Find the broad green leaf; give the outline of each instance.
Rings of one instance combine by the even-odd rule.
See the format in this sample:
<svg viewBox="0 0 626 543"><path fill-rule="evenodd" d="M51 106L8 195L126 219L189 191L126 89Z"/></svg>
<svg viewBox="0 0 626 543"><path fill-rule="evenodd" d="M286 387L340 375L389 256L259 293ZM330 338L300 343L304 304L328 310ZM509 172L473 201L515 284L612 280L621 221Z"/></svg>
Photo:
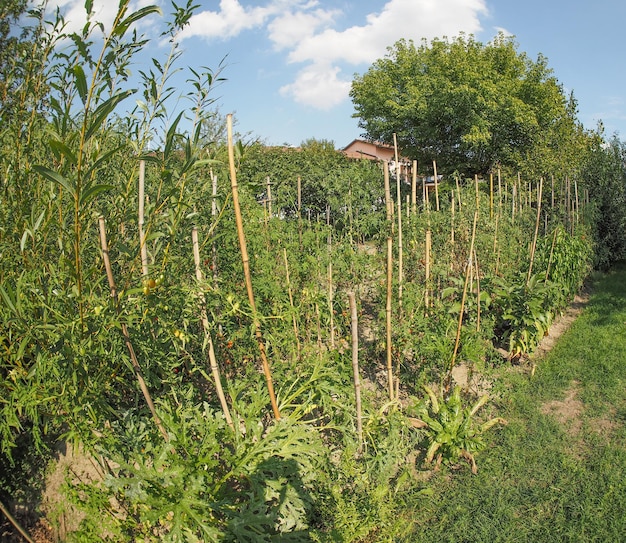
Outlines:
<svg viewBox="0 0 626 543"><path fill-rule="evenodd" d="M108 151L99 157L97 159L86 171L84 175L85 178L89 178L92 174L96 172L101 165L109 159L123 147L123 144L115 148Z"/></svg>
<svg viewBox="0 0 626 543"><path fill-rule="evenodd" d="M12 292L9 286L7 284L6 291L0 284L0 296L3 300L6 306L17 316L19 316L18 312L16 308L15 300L15 296Z"/></svg>
<svg viewBox="0 0 626 543"><path fill-rule="evenodd" d="M73 67L73 71L75 78L75 83L78 93L83 105L86 103L87 97L87 86L86 77L84 72L81 66L77 64Z"/></svg>
<svg viewBox="0 0 626 543"><path fill-rule="evenodd" d="M167 131L165 142L164 153L165 160L167 160L169 157L174 145L174 141L176 134L177 127L182 117L184 112L182 110Z"/></svg>
<svg viewBox="0 0 626 543"><path fill-rule="evenodd" d="M85 141L88 141L93 135L102 125L106 119L120 102L134 93L134 90L129 89L114 95L100 105L95 111L90 124L85 134Z"/></svg>
<svg viewBox="0 0 626 543"><path fill-rule="evenodd" d="M96 184L82 191L80 198L80 204L84 205L88 203L99 194L105 191L110 190L116 188L112 185L106 184Z"/></svg>
<svg viewBox="0 0 626 543"><path fill-rule="evenodd" d="M68 162L73 165L77 163L77 159L74 153L66 144L59 140L54 138L48 139L48 144L54 153L57 158L65 157Z"/></svg>
<svg viewBox="0 0 626 543"><path fill-rule="evenodd" d="M163 16L162 10L157 5L151 5L140 9L132 13L118 24L115 27L112 31L112 36L120 37L124 35L124 34L132 24L149 15L155 13Z"/></svg>
<svg viewBox="0 0 626 543"><path fill-rule="evenodd" d="M36 171L41 175L47 179L56 183L57 183L67 190L70 194L75 195L75 188L72 184L70 180L67 179L59 173L51 169L40 165L36 165L32 167Z"/></svg>

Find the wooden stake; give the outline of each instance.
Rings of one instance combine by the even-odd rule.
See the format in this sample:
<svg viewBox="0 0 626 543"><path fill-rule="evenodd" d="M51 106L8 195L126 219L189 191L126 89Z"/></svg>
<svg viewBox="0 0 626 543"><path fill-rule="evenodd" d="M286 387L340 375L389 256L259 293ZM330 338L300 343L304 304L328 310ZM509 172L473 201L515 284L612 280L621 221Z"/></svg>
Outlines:
<svg viewBox="0 0 626 543"><path fill-rule="evenodd" d="M354 292L348 292L349 304L351 316L352 359L353 375L355 394L356 413L357 433L359 441L359 447L358 452L362 451L363 443L362 410L361 399L361 390L358 355L359 342L358 335L358 323L357 310Z"/></svg>
<svg viewBox="0 0 626 543"><path fill-rule="evenodd" d="M431 230L427 229L425 233L425 307L427 311L430 306L430 281L431 259L431 249L432 245L431 234Z"/></svg>
<svg viewBox="0 0 626 543"><path fill-rule="evenodd" d="M388 230L387 241L387 255L386 259L387 265L387 283L386 306L386 357L389 394L390 400L394 399L393 373L392 356L392 295L393 273L393 262L392 213L393 207L391 202L389 176L389 165L387 161L384 161L384 180L387 215Z"/></svg>
<svg viewBox="0 0 626 543"><path fill-rule="evenodd" d="M269 218L271 219L273 215L272 202L271 187L270 178L268 175L266 178L266 198L267 202L268 214Z"/></svg>
<svg viewBox="0 0 626 543"><path fill-rule="evenodd" d="M413 161L412 175L411 196L411 200L412 214L415 215L417 214L417 174L418 164L417 159Z"/></svg>
<svg viewBox="0 0 626 543"><path fill-rule="evenodd" d="M297 206L298 222L298 226L299 244L301 253L303 249L302 244L302 228L301 205L301 177L299 174L297 177ZM310 215L309 216L309 222L310 220ZM310 209L309 212L310 213Z"/></svg>
<svg viewBox="0 0 626 543"><path fill-rule="evenodd" d="M125 344L128 350L137 381L152 415L155 423L165 441L169 443L169 437L156 411L149 391L146 384L132 344L130 338L128 330L125 322L121 320L120 324ZM104 216L99 216L99 228L101 247L107 278L109 285L111 297L113 300L116 312L120 313L118 301L118 297L111 265L109 255Z"/></svg>
<svg viewBox="0 0 626 543"><path fill-rule="evenodd" d="M283 253L286 275L286 280L291 311L292 311L292 320L294 331L294 335L296 340L297 352L297 357L299 361L301 357L301 349L299 337L299 333L295 311L291 286L290 281L289 267L286 248L283 248Z"/></svg>
<svg viewBox="0 0 626 543"><path fill-rule="evenodd" d="M529 268L527 276L526 284L527 286L530 282L535 255L540 221L541 215L541 204L542 194L543 178L540 178L538 189L538 194L537 209L535 230L531 247L530 260L529 264Z"/></svg>
<svg viewBox="0 0 626 543"><path fill-rule="evenodd" d="M223 391L219 369L216 358L207 314L205 304L204 293L201 297L201 320L205 336L205 341L207 341L209 362L212 375L217 394L226 420L229 426L234 430L234 426L227 402ZM203 281L203 276L200 264L200 258L198 236L198 230L195 226L192 230L192 240L195 269L195 275L199 284Z"/></svg>
<svg viewBox="0 0 626 543"><path fill-rule="evenodd" d="M438 180L437 165L435 160L433 160L434 180L435 191L436 203L436 210L438 213L440 209L439 202L439 197Z"/></svg>
<svg viewBox="0 0 626 543"><path fill-rule="evenodd" d="M22 537L29 543L35 543L35 542L24 529L17 521L9 511L7 507L0 500L0 511L7 519L16 529Z"/></svg>
<svg viewBox="0 0 626 543"><path fill-rule="evenodd" d="M329 259L328 268L328 294L330 317L330 345L333 350L335 347L334 320L333 280L332 253L332 234L330 226L330 205L327 204L326 213L326 219L328 231L328 238L327 242L328 246L328 255Z"/></svg>
<svg viewBox="0 0 626 543"><path fill-rule="evenodd" d="M460 339L462 328L464 308L466 300L469 280L472 269L472 263L473 257L477 223L478 221L478 212L476 209L474 216L471 241L466 271L458 322L454 349L450 362L448 374L446 378L445 388L448 392L451 386L452 374L452 370L456 363L460 343Z"/></svg>
<svg viewBox="0 0 626 543"><path fill-rule="evenodd" d="M493 174L491 171L489 176L490 182L490 219L493 219L494 201L494 189Z"/></svg>
<svg viewBox="0 0 626 543"><path fill-rule="evenodd" d="M238 189L234 157L234 152L232 132L232 114L227 114L227 127L228 147L229 167L234 210L244 273L244 276L248 298L253 316L255 332L255 336L257 341L273 413L276 420L281 418L275 396L271 371L267 357L259 319L257 313L252 284L245 236L238 195Z"/></svg>
<svg viewBox="0 0 626 543"><path fill-rule="evenodd" d="M142 270L142 274L144 277L148 277L148 258L146 242L144 231L144 219L145 183L145 161L141 159L139 163L138 198L138 202L139 206L138 211L138 224L140 243L141 264Z"/></svg>
<svg viewBox="0 0 626 543"><path fill-rule="evenodd" d="M393 136L395 157L396 163L397 209L398 237L398 308L400 319L402 319L403 310L402 306L403 282L403 248L402 225L402 216L401 179L401 167L399 161L396 135L394 132Z"/></svg>

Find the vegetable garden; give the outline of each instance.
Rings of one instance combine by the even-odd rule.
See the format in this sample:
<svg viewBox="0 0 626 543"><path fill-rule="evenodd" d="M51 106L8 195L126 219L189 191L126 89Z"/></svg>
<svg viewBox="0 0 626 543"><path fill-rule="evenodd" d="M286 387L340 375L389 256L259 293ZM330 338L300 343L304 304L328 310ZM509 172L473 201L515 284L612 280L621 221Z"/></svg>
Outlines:
<svg viewBox="0 0 626 543"><path fill-rule="evenodd" d="M132 26L158 11L150 6L131 13L123 1L112 30L102 37L94 20L61 47L62 19L51 25L39 11L32 53L11 67L17 78L3 88L0 218L0 433L2 438L0 490L3 506L32 502L42 476L28 471L60 442L79 449L94 463L94 475L84 480L68 472L64 506L45 513L57 536L75 541L384 541L410 532L410 522L402 512L428 493L427 473L435 469L480 469L480 455L494 430L505 425L485 390L453 378L458 366L478 375L496 365L521 363L548 332L552 321L577 294L593 265L608 263L600 242L603 202L595 198L594 176L606 157L598 144L575 169L528 177L506 168L471 178L413 162L390 172L389 164L348 160L324 142L309 142L300 149L278 149L238 141L230 114L223 121L213 108L213 89L221 80L220 70L189 71L188 107L173 117L167 113L178 97L172 82L180 55L175 38L190 16L193 6L175 7L166 36L173 43L170 55L139 74L139 91L130 90L129 72L133 56L145 43ZM118 111L133 94L138 101L123 117ZM70 510L78 520L70 527L64 523Z"/></svg>

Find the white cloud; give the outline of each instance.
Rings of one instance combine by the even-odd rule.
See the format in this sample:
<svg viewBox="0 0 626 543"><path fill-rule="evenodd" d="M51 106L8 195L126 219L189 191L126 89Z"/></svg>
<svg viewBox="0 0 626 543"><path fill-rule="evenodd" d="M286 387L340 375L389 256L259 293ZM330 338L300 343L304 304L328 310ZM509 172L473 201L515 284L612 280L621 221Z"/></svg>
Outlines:
<svg viewBox="0 0 626 543"><path fill-rule="evenodd" d="M319 104L338 104L349 97L350 80L339 78L338 63L347 63L354 66L368 64L383 56L387 48L401 38L412 39L418 43L424 38L429 39L442 36L455 36L461 32L476 33L481 29L478 15L487 11L484 0L423 0L419 2L412 0L389 0L380 12L369 14L364 25L351 27L339 32L329 27L317 33L304 33L288 55L289 62L296 63L309 62L309 66L300 73L296 82L281 89L284 94L291 95L296 101L319 107ZM314 88L309 87L311 73L316 75ZM326 77L320 77L323 69L330 69ZM325 98L317 99L316 92Z"/></svg>
<svg viewBox="0 0 626 543"><path fill-rule="evenodd" d="M272 18L279 16L287 10L292 10L296 9L305 11L317 6L317 1L295 0L270 0L264 6L246 7L238 0L219 0L219 11L205 10L198 12L190 19L190 23L182 33L181 39L195 36L207 39L226 39L235 37L244 31L262 27Z"/></svg>
<svg viewBox="0 0 626 543"><path fill-rule="evenodd" d="M318 9L311 12L301 11L289 11L273 19L268 25L269 37L277 49L282 49L291 48L306 39L310 39L320 27L325 27L333 22L334 19L340 12L334 9L328 10Z"/></svg>
<svg viewBox="0 0 626 543"><path fill-rule="evenodd" d="M479 13L486 12L485 0L423 0L419 2L412 0L389 0L380 12L369 14L366 19L366 24L361 26L353 26L343 31L328 29L314 35L304 37L289 55L289 60L293 62L316 61L321 58L330 61L346 61L353 64L370 63L385 54L386 48L401 38L412 39L418 42L423 38L430 39L443 35L453 36L461 32L474 33L480 30Z"/></svg>
<svg viewBox="0 0 626 543"><path fill-rule="evenodd" d="M507 28L497 26L493 28L495 29L496 34L500 34L500 33L506 37L512 37L515 35L506 29Z"/></svg>
<svg viewBox="0 0 626 543"><path fill-rule="evenodd" d="M84 0L49 0L46 6L47 13L54 13L58 7L64 18L66 25L63 32L70 33L80 33L86 23L87 17ZM118 2L111 0L94 0L92 7L92 20L103 24L105 31L109 31L113 24L118 11ZM127 14L131 13L136 10L149 5L158 5L162 2L158 0L136 0L130 4ZM137 24L150 24L144 20Z"/></svg>
<svg viewBox="0 0 626 543"><path fill-rule="evenodd" d="M329 64L318 62L309 65L299 72L296 79L293 83L281 87L280 91L281 95L292 97L296 102L322 110L328 110L341 103L348 94L351 85L350 81L339 78L340 68Z"/></svg>

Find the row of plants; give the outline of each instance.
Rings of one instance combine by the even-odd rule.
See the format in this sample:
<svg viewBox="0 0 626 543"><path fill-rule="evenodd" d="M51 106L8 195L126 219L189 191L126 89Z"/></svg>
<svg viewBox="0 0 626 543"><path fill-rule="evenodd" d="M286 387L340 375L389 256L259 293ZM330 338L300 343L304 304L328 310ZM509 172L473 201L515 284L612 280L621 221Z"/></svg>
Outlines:
<svg viewBox="0 0 626 543"><path fill-rule="evenodd" d="M408 211L384 193L385 165L348 161L324 142L308 142L301 151L272 150L231 140L213 142L206 134L221 133L211 92L222 70L190 71L189 108L171 115L177 96L171 78L180 55L175 39L194 9L173 4L165 36L172 40L169 56L141 74L139 91L129 88L129 65L146 40L134 30L136 23L159 13L155 6L133 12L124 0L108 34L91 18L80 34L64 35L62 18L49 23L44 8L34 12L32 55L2 112L0 226L0 425L2 466L0 501L14 507L28 501L23 488L37 477L13 477L34 467L25 450L51 451L58 442L79 446L97 465L97 476L79 481L69 472L64 492L72 508L83 511L82 522L62 531L63 511L46 512L59 537L77 541L361 541L390 539L410 529L409 510L428 497L428 486L416 471L461 461L476 469L475 454L486 445L485 432L504 422L483 406L488 400L451 385L451 369L461 362L476 370L504 361L493 348L502 345L514 359L532 351L583 282L593 261L597 203L565 197L565 176L540 198L539 179L528 186L506 171L497 184L449 175L442 180L435 207L432 193ZM371 333L354 346L348 296L355 292L361 333L366 323ZM117 113L134 94L138 105L125 116ZM401 203L411 186L399 185ZM355 388L354 367L364 382ZM356 392L362 397L362 411L356 410Z"/></svg>

